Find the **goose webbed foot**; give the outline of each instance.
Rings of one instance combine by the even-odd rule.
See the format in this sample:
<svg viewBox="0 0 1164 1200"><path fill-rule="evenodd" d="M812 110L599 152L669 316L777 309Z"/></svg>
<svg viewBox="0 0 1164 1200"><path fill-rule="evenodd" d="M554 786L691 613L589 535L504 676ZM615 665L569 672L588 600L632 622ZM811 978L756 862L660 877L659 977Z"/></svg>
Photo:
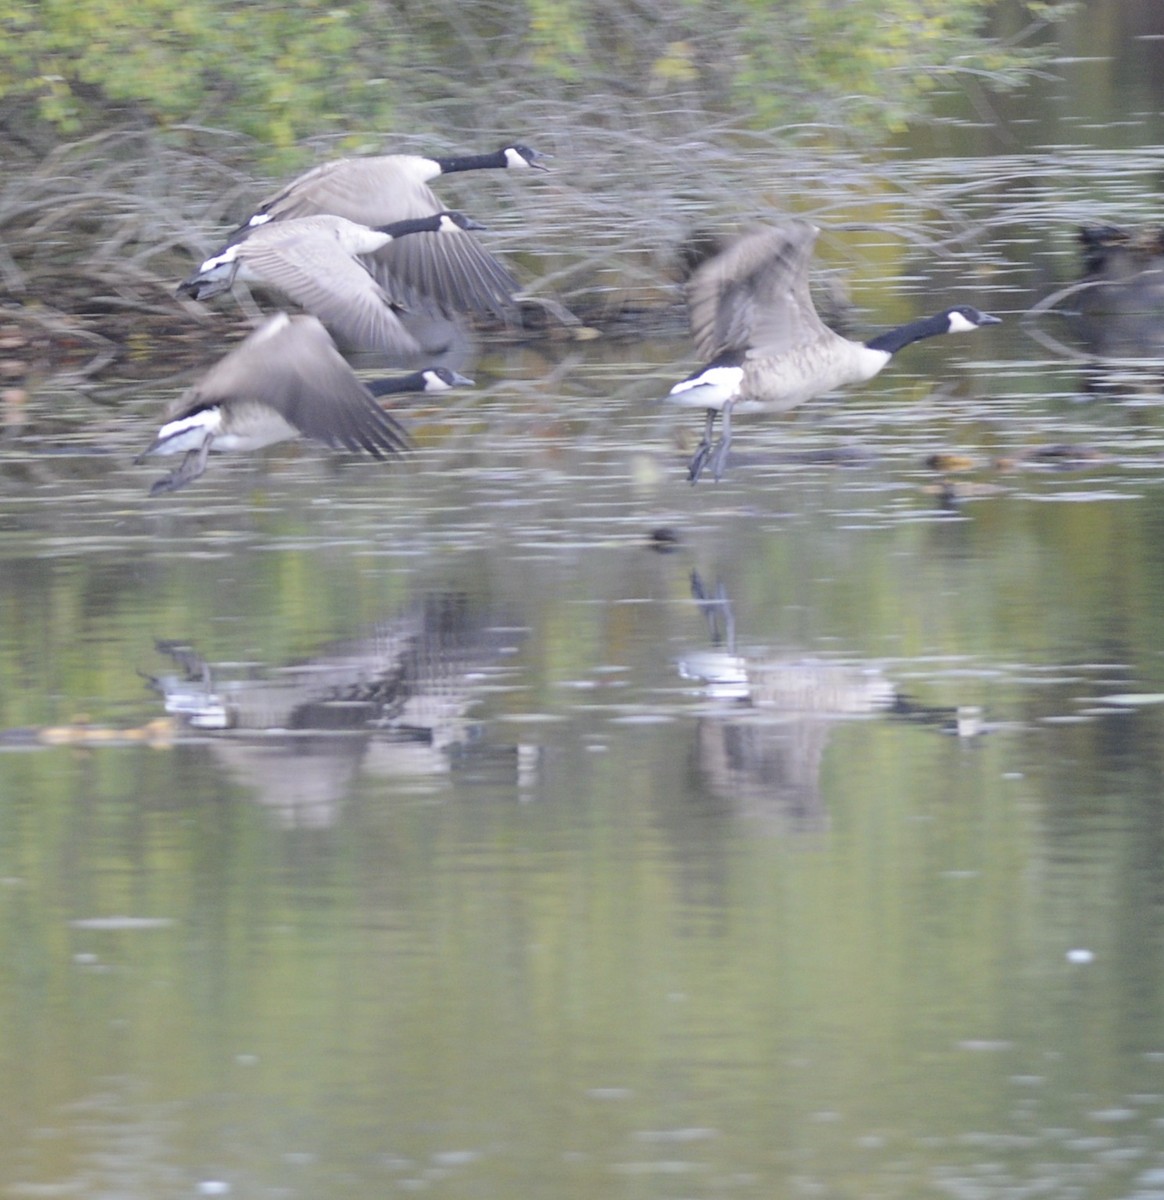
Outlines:
<svg viewBox="0 0 1164 1200"><path fill-rule="evenodd" d="M701 442L689 465L688 474L689 483L695 484L698 480L707 463L709 457L713 449L712 435L716 416L716 410L708 408L706 416L705 431Z"/></svg>
<svg viewBox="0 0 1164 1200"><path fill-rule="evenodd" d="M713 443L703 442L689 464L688 478L692 485L696 483L706 468L710 466L713 479L716 483L721 480L727 460L731 440L730 435L725 435Z"/></svg>
<svg viewBox="0 0 1164 1200"><path fill-rule="evenodd" d="M205 471L210 448L211 439L207 439L201 447L192 449L187 452L180 465L167 475L155 481L148 492L150 497L176 491L200 477Z"/></svg>
<svg viewBox="0 0 1164 1200"><path fill-rule="evenodd" d="M719 482L723 474L731 441L731 402L723 407L723 418L720 438L713 443L712 436L716 410L708 410L704 437L689 466L688 478L692 484L696 483L706 467L710 465L714 481Z"/></svg>
<svg viewBox="0 0 1164 1200"><path fill-rule="evenodd" d="M694 485L698 480L706 464L713 447L708 441L703 440L689 464L688 473L688 481Z"/></svg>
<svg viewBox="0 0 1164 1200"><path fill-rule="evenodd" d="M712 472L713 479L718 483L721 479L726 465L731 439L730 432L725 429L717 443L711 449L708 459Z"/></svg>

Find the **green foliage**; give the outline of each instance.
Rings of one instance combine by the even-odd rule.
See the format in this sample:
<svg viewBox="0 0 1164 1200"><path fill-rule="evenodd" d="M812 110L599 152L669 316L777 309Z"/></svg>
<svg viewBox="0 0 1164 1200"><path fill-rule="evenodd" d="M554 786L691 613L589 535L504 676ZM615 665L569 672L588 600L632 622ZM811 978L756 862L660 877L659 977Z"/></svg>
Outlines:
<svg viewBox="0 0 1164 1200"><path fill-rule="evenodd" d="M0 0L0 63L0 95L32 99L40 116L67 133L79 132L109 104L128 104L159 125L181 122L219 123L264 139L275 146L286 145L344 113L370 120L382 118L383 93L368 86L354 54L361 32L355 12L317 0L289 0L241 5L214 0L41 0Z"/></svg>
<svg viewBox="0 0 1164 1200"><path fill-rule="evenodd" d="M953 73L972 73L998 83L1013 83L1030 60L1027 52L982 35L998 0L591 0L430 0L416 8L407 0L353 0L345 7L312 0L0 0L0 101L31 103L40 117L68 135L109 120L109 107L126 106L151 123L217 125L248 134L277 149L314 133L383 128L400 100L440 101L473 90L477 106L519 80L523 97L569 93L649 100L654 111L666 111L665 101L730 113L757 127L816 120L881 135L924 113L926 95ZM1021 5L1032 25L1062 16L1063 3Z"/></svg>
<svg viewBox="0 0 1164 1200"><path fill-rule="evenodd" d="M864 125L880 121L890 127L900 126L916 113L924 93L932 87L935 69L976 52L976 33L990 0L965 0L960 5L938 0L844 4L828 3L801 7L796 12L780 12L776 20L766 0L741 0L753 26L763 26L765 36L749 40L737 80L737 90L754 97L755 115L762 120L817 119L822 98L844 109L849 119ZM794 63L793 72L781 64Z"/></svg>
<svg viewBox="0 0 1164 1200"><path fill-rule="evenodd" d="M741 109L756 126L805 122L841 125L864 136L883 134L925 116L926 97L939 83L959 74L973 75L996 87L1014 86L1038 58L1032 50L1000 42L984 34L997 0L820 0L802 3L795 0L730 0L711 11L690 2L692 34L701 49L705 74L722 69L722 63L733 63L728 88L732 106ZM1070 5L1050 3L1027 7L1032 29L1064 16Z"/></svg>
<svg viewBox="0 0 1164 1200"><path fill-rule="evenodd" d="M538 67L562 79L576 81L585 77L581 66L588 60L585 15L573 0L527 0L529 16L529 42L532 59Z"/></svg>

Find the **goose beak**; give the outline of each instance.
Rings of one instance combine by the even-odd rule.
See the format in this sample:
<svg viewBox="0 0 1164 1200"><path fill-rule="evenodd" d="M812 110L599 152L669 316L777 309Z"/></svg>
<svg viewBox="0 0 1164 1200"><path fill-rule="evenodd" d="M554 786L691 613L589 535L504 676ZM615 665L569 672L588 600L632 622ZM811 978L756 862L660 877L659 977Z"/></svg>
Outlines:
<svg viewBox="0 0 1164 1200"><path fill-rule="evenodd" d="M529 164L531 168L543 171L549 171L549 168L543 160L552 159L552 155L534 150L532 154Z"/></svg>
<svg viewBox="0 0 1164 1200"><path fill-rule="evenodd" d="M450 371L453 386L466 387L471 387L475 386L475 381L454 371Z"/></svg>
<svg viewBox="0 0 1164 1200"><path fill-rule="evenodd" d="M980 313L979 325L986 325L1001 324L1003 320L999 317L985 313Z"/></svg>

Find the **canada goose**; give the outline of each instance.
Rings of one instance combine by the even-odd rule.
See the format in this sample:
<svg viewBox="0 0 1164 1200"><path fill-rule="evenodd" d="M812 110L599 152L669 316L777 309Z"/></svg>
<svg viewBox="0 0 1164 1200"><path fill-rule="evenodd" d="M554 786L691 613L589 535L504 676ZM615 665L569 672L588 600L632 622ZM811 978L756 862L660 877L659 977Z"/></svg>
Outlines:
<svg viewBox="0 0 1164 1200"><path fill-rule="evenodd" d="M253 450L302 435L348 451L366 451L377 458L403 453L411 444L407 433L379 404L340 354L323 324L315 316L275 314L214 366L178 399L153 442L135 461L140 462L150 455L186 454L177 470L153 483L150 495L177 490L203 474L210 450ZM377 382L375 395L407 390L439 390L469 382L455 373L440 369Z"/></svg>
<svg viewBox="0 0 1164 1200"><path fill-rule="evenodd" d="M197 272L178 287L201 301L229 289L236 280L257 282L276 289L318 317L350 348L383 350L398 354L416 354L421 347L396 314L397 300L368 273L366 255L394 241L429 232L443 240L456 241L480 225L460 213L443 211L420 218L403 220L371 228L334 215L316 215L259 227L249 236L202 262Z"/></svg>
<svg viewBox="0 0 1164 1200"><path fill-rule="evenodd" d="M968 331L1000 320L968 305L959 305L880 334L865 343L852 341L832 331L820 320L809 293L808 267L819 230L807 221L791 219L776 226L761 226L748 231L693 274L687 288L690 322L697 349L711 361L670 390L668 402L707 410L704 438L690 464L688 477L694 484L709 461L716 481L721 477L731 439L730 419L733 412L782 412L843 385L869 380L881 371L896 352L912 342L945 333ZM724 413L720 439L711 443L716 412Z"/></svg>
<svg viewBox="0 0 1164 1200"><path fill-rule="evenodd" d="M263 202L233 236L243 238L265 225L316 214L334 214L371 227L434 215L444 208L427 183L436 176L486 168L546 170L540 153L522 145L511 145L489 154L439 158L402 154L339 159L309 170ZM517 285L512 275L472 237L450 240L427 237L379 249L371 257L370 269L382 286L403 285L414 295L427 297L446 310L498 315L510 307Z"/></svg>
<svg viewBox="0 0 1164 1200"><path fill-rule="evenodd" d="M370 381L365 385L373 396L378 397L406 393L437 393L457 387L473 386L474 381L449 368L435 367L417 371L407 375L383 378Z"/></svg>

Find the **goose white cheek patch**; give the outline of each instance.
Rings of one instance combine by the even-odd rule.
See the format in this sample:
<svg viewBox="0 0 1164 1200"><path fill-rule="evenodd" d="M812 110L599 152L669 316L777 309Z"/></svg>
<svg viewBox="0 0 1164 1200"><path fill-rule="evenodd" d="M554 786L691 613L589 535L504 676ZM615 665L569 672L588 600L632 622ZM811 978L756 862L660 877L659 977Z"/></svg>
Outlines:
<svg viewBox="0 0 1164 1200"><path fill-rule="evenodd" d="M949 315L949 332L953 333L958 332L969 332L979 327L967 318L961 313L957 311L952 311Z"/></svg>

